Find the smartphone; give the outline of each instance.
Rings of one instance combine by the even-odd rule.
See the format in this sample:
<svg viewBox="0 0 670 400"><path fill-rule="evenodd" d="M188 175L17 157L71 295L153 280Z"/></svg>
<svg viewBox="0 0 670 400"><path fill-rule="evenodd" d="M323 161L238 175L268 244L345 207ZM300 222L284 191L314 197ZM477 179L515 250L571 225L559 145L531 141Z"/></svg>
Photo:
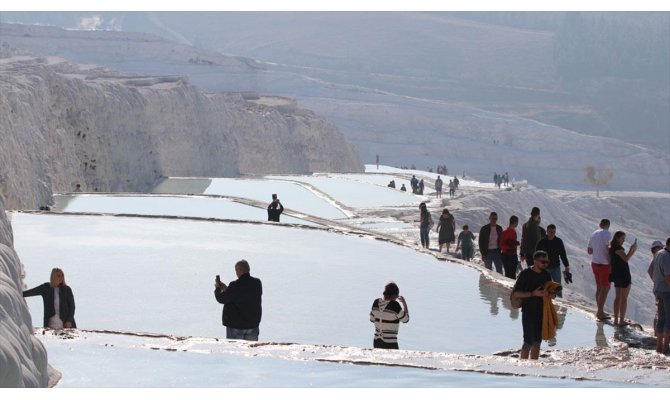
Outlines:
<svg viewBox="0 0 670 400"><path fill-rule="evenodd" d="M272 198L273 200L277 200L277 194L272 194Z"/></svg>
<svg viewBox="0 0 670 400"><path fill-rule="evenodd" d="M218 283L220 282L220 275L216 275L215 281Z"/></svg>

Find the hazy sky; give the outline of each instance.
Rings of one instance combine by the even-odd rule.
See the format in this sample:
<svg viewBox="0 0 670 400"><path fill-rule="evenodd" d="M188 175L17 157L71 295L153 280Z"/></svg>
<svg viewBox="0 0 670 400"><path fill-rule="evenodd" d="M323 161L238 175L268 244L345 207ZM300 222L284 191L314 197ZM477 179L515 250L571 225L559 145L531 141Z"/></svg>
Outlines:
<svg viewBox="0 0 670 400"><path fill-rule="evenodd" d="M433 0L382 2L370 0L356 1L348 0L342 1L328 0L316 2L308 2L297 0L286 0L279 2L267 0L249 0L234 2L229 1L216 3L209 0L194 0L179 3L151 0L134 1L122 0L118 1L100 0L95 2L76 0L69 0L57 2L45 0L31 0L19 2L5 2L1 8L6 11L73 11L77 10L100 11L142 11L151 10L174 11L204 10L208 11L287 10L317 10L322 11L349 10L368 11L372 10L415 11L423 10L446 11L510 11L514 10L525 11L568 11L572 10L587 11L670 11L670 3L666 2L662 3L657 0L638 0L634 2L593 0L583 1L578 0L546 1L511 0L503 2L492 0L472 0L465 2L448 2Z"/></svg>

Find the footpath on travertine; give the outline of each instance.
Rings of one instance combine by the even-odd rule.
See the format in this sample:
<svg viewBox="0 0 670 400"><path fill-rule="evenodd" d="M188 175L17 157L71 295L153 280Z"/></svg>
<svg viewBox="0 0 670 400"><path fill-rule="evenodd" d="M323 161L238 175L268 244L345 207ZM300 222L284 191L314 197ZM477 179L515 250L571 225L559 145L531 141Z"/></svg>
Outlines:
<svg viewBox="0 0 670 400"><path fill-rule="evenodd" d="M296 350L300 352L302 359L327 362L342 362L365 365L392 365L431 369L472 371L493 374L600 380L629 382L629 378L613 378L621 368L639 370L644 377L637 382L658 385L666 379L669 368L668 359L644 348L645 335L632 332L627 335L617 335L609 346L601 348L561 350L547 349L539 363L527 364L515 357L517 350L503 351L490 356L404 351L392 355L374 350L337 346L308 345L292 343L261 342L250 344L213 339L114 331L80 330L67 334L67 339L108 341L114 345L123 347L126 340L118 340L114 337L137 337L142 346L157 350L173 351L177 350L186 351L228 352L232 354L250 354L291 359L295 359ZM62 213L72 215L111 215L120 217L185 219L255 224L302 229L321 229L348 235L365 236L410 248L443 260L477 269L493 282L500 284L502 290L511 287L512 281L486 269L477 262L468 262L430 250L422 249L416 245L414 238L384 233L358 227L342 221L329 220L286 208L285 214L323 225L319 227L305 225L228 219L152 216L132 214L76 213ZM263 202L228 196L196 195L196 196L225 198L255 207L266 208ZM115 196L147 194L110 194L105 195ZM565 306L580 308L572 301ZM592 312L591 308L585 305L582 309ZM432 207L442 203L430 201ZM349 213L355 214L353 209L348 209ZM337 203L338 207L345 208L342 204ZM47 336L51 332L41 332Z"/></svg>

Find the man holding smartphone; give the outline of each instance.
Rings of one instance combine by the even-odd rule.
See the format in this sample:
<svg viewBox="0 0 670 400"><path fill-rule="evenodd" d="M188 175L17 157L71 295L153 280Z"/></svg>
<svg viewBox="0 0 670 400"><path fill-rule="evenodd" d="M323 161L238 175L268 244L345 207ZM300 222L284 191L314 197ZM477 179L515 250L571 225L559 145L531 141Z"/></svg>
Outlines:
<svg viewBox="0 0 670 400"><path fill-rule="evenodd" d="M280 216L284 209L276 194L272 194L272 201L267 208L268 214L268 221L280 222Z"/></svg>
<svg viewBox="0 0 670 400"><path fill-rule="evenodd" d="M251 276L249 263L245 260L240 260L235 265L235 272L238 278L227 285L220 281L219 276L216 277L214 294L217 301L224 305L222 313L222 323L226 328L226 338L257 341L259 334L259 326L262 314L261 298L262 294L262 284L260 279Z"/></svg>

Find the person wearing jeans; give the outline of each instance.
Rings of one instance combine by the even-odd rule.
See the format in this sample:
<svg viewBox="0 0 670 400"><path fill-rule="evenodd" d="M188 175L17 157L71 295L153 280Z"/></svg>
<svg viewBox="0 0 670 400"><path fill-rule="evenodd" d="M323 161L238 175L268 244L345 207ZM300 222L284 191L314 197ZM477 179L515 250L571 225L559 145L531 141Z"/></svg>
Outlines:
<svg viewBox="0 0 670 400"><path fill-rule="evenodd" d="M222 322L226 329L226 339L239 339L257 341L259 334L259 325L261 320L262 312L261 298L262 296L262 284L260 279L251 276L249 263L245 260L240 260L235 265L235 272L238 279L226 285L220 281L218 275L215 284L215 297L218 302L224 305L222 313Z"/></svg>
<svg viewBox="0 0 670 400"><path fill-rule="evenodd" d="M502 234L503 230L501 226L497 224L497 219L498 217L496 212L491 212L489 218L489 224L483 226L480 230L478 241L481 255L486 268L490 270L492 269L492 264L495 264L496 270L498 273L503 274L502 260L500 254L500 247Z"/></svg>
<svg viewBox="0 0 670 400"><path fill-rule="evenodd" d="M512 279L516 279L516 273L519 260L517 254L517 249L519 242L517 239L517 234L515 229L518 224L518 217L514 215L510 217L508 228L503 232L501 242L501 257L504 269L505 276Z"/></svg>
<svg viewBox="0 0 670 400"><path fill-rule="evenodd" d="M426 204L422 202L419 207L420 211L420 238L422 247L428 249L429 247L429 233L432 226L432 218L427 208Z"/></svg>
<svg viewBox="0 0 670 400"><path fill-rule="evenodd" d="M547 236L541 239L537 244L537 250L542 250L547 253L550 261L548 269L553 281L558 283L562 283L561 261L567 273L569 270L569 265L563 240L556 236L556 226L550 223L547 227ZM556 293L558 297L562 298L562 289Z"/></svg>
<svg viewBox="0 0 670 400"><path fill-rule="evenodd" d="M656 352L668 355L670 351L670 237L668 237L664 249L657 252L654 256L652 263L653 268L652 277L654 283L653 292L656 298L658 319L656 325L656 329L657 345Z"/></svg>

